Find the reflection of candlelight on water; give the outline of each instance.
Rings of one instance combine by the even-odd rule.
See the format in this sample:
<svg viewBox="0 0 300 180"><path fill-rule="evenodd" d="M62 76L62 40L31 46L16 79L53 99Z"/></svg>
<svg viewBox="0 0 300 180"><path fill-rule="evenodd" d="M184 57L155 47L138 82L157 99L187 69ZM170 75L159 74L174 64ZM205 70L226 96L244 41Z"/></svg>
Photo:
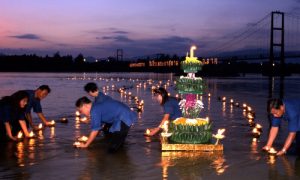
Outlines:
<svg viewBox="0 0 300 180"><path fill-rule="evenodd" d="M56 128L52 127L50 129L50 138L54 138L55 134L55 129Z"/></svg>

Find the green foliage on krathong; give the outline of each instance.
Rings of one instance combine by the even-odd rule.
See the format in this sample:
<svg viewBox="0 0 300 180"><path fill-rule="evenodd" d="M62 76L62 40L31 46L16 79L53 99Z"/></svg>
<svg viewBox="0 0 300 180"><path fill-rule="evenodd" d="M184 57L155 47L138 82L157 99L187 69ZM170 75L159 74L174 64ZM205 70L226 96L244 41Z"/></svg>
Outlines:
<svg viewBox="0 0 300 180"><path fill-rule="evenodd" d="M211 123L199 126L188 125L184 125L178 124L180 125L176 125L173 123L172 122L169 126L169 130L172 134L172 136L170 138L171 143L190 144L206 144L210 143L212 136Z"/></svg>
<svg viewBox="0 0 300 180"><path fill-rule="evenodd" d="M179 93L184 94L203 94L205 89L205 83L203 79L201 78L196 78L180 77L177 81L176 86L179 92Z"/></svg>
<svg viewBox="0 0 300 180"><path fill-rule="evenodd" d="M181 69L186 73L195 73L201 70L202 68L202 63L200 61L194 62L182 61L181 64Z"/></svg>

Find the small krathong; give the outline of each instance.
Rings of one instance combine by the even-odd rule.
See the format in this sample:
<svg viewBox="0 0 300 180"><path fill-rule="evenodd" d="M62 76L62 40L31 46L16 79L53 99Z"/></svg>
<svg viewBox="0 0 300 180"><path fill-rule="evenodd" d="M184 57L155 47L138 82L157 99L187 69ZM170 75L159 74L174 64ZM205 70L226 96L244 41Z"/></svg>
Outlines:
<svg viewBox="0 0 300 180"><path fill-rule="evenodd" d="M149 136L151 132L150 129L146 129L145 133L144 134L145 136Z"/></svg>
<svg viewBox="0 0 300 180"><path fill-rule="evenodd" d="M23 133L20 131L19 130L17 137L17 138L20 142L23 138Z"/></svg>
<svg viewBox="0 0 300 180"><path fill-rule="evenodd" d="M50 127L54 127L55 125L55 121L53 119L49 124L48 126Z"/></svg>
<svg viewBox="0 0 300 180"><path fill-rule="evenodd" d="M29 137L27 138L34 138L35 135L32 130L29 134Z"/></svg>
<svg viewBox="0 0 300 180"><path fill-rule="evenodd" d="M77 139L79 142L87 142L88 138L87 136L82 136Z"/></svg>
<svg viewBox="0 0 300 180"><path fill-rule="evenodd" d="M220 139L224 139L222 138L226 137L222 134L225 132L225 129L218 129L218 130L217 134L213 134L212 136L218 140L216 142L215 145L218 145Z"/></svg>

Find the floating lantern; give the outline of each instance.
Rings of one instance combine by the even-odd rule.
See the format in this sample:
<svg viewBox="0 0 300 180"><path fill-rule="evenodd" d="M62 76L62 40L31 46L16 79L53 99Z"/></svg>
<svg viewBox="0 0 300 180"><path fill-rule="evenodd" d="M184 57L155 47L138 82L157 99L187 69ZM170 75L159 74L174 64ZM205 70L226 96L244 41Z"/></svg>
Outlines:
<svg viewBox="0 0 300 180"><path fill-rule="evenodd" d="M76 140L73 144L73 146L77 147L81 145L81 142L77 141Z"/></svg>
<svg viewBox="0 0 300 180"><path fill-rule="evenodd" d="M249 112L253 111L252 110L252 109L249 105L247 108L248 113Z"/></svg>
<svg viewBox="0 0 300 180"><path fill-rule="evenodd" d="M211 97L211 95L212 94L208 93L208 97Z"/></svg>
<svg viewBox="0 0 300 180"><path fill-rule="evenodd" d="M29 133L29 137L27 138L34 138L35 133L34 135L33 131L32 131Z"/></svg>
<svg viewBox="0 0 300 180"><path fill-rule="evenodd" d="M86 122L87 121L87 117L84 117L79 120L82 122Z"/></svg>
<svg viewBox="0 0 300 180"><path fill-rule="evenodd" d="M270 156L274 156L278 153L277 152L274 148L270 148L270 150L268 152Z"/></svg>
<svg viewBox="0 0 300 180"><path fill-rule="evenodd" d="M233 105L234 103L233 99L230 99L230 104Z"/></svg>
<svg viewBox="0 0 300 180"><path fill-rule="evenodd" d="M146 130L144 134L144 135L149 136L151 132L150 129L146 129Z"/></svg>
<svg viewBox="0 0 300 180"><path fill-rule="evenodd" d="M248 113L247 117L250 121L250 119L253 120L254 120L254 116L250 113Z"/></svg>
<svg viewBox="0 0 300 180"><path fill-rule="evenodd" d="M51 126L51 127L55 126L55 121L53 120L51 121L49 126Z"/></svg>
<svg viewBox="0 0 300 180"><path fill-rule="evenodd" d="M87 142L88 138L87 136L81 136L83 137L79 137L77 140L80 142Z"/></svg>
<svg viewBox="0 0 300 180"><path fill-rule="evenodd" d="M225 136L223 134L225 131L225 129L218 129L218 130L217 134L213 134L212 136L217 139L216 143L215 144L216 146L219 142L219 140L224 138Z"/></svg>
<svg viewBox="0 0 300 180"><path fill-rule="evenodd" d="M39 123L38 128L38 130L42 130L43 128L43 124L41 123Z"/></svg>
<svg viewBox="0 0 300 180"><path fill-rule="evenodd" d="M237 101L235 104L236 107L239 107L239 103Z"/></svg>
<svg viewBox="0 0 300 180"><path fill-rule="evenodd" d="M80 112L78 111L76 111L75 114L77 117L80 116Z"/></svg>
<svg viewBox="0 0 300 180"><path fill-rule="evenodd" d="M256 124L255 128L260 132L262 132L262 126L260 124Z"/></svg>
<svg viewBox="0 0 300 180"><path fill-rule="evenodd" d="M252 141L253 142L258 142L258 139L257 138L253 138Z"/></svg>
<svg viewBox="0 0 300 180"><path fill-rule="evenodd" d="M20 130L17 136L17 139L20 140L24 139L23 138L23 134Z"/></svg>
<svg viewBox="0 0 300 180"><path fill-rule="evenodd" d="M255 138L259 138L260 136L260 132L256 129L258 128L253 128L252 133Z"/></svg>
<svg viewBox="0 0 300 180"><path fill-rule="evenodd" d="M245 109L247 108L247 104L243 103L242 107Z"/></svg>
<svg viewBox="0 0 300 180"><path fill-rule="evenodd" d="M225 102L226 101L226 97L222 97L222 102Z"/></svg>
<svg viewBox="0 0 300 180"><path fill-rule="evenodd" d="M60 121L62 123L68 123L68 119L66 118L61 118Z"/></svg>

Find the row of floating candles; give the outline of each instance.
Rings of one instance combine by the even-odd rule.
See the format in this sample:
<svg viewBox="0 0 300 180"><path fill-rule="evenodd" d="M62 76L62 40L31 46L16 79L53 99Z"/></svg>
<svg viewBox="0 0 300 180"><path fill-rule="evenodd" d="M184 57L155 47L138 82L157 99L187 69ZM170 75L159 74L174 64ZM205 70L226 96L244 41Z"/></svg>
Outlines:
<svg viewBox="0 0 300 180"><path fill-rule="evenodd" d="M262 132L262 126L259 124L254 122L255 118L255 113L252 108L245 103L242 104L243 111L244 117L245 115L247 119L250 127L253 127L252 132L251 130L253 138L251 141L256 143L260 137ZM277 151L273 148L271 148L267 150L271 160L275 158L274 157L277 153ZM233 98L232 100L231 98L229 102L231 106L241 107L239 106L241 105L237 102L234 102ZM226 102L226 98L227 99L224 95L224 97L218 97L218 101L219 100L223 102Z"/></svg>

